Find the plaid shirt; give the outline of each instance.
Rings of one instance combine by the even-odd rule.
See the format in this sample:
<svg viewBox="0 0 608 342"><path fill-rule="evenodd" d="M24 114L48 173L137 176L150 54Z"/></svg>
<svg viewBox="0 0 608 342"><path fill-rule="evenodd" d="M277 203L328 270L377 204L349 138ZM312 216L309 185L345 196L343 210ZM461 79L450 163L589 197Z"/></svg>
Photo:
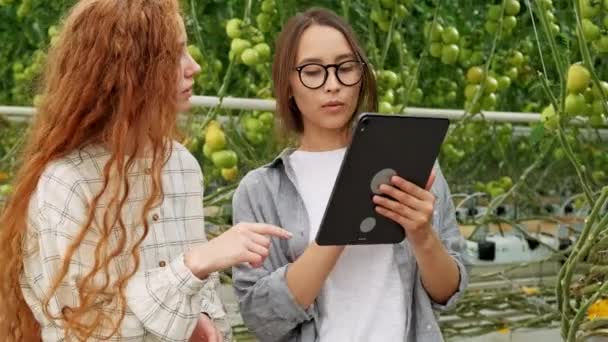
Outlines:
<svg viewBox="0 0 608 342"><path fill-rule="evenodd" d="M137 273L130 279L126 288L127 311L120 329L120 336L110 340L133 341L188 341L202 312L207 313L223 330L225 342L231 340L230 327L217 291L219 276L215 272L204 280L197 279L184 264L183 255L186 250L207 241L204 227L202 173L197 161L184 146L174 142L169 160L163 167L161 176L164 194L163 202L153 208L148 216L149 232L139 248L140 264ZM43 341L61 341L65 339L61 321L50 320L42 313L42 301L62 263L66 252L85 222L88 205L99 191L103 182L103 168L111 154L100 147L89 146L51 163L45 168L30 202L26 238L24 242L24 270L21 279L23 293L36 318L41 323ZM107 198L102 197L97 207L95 220L73 256L66 276L49 303L49 313L59 316L62 310L78 305L78 283L93 265L95 248L100 236L99 230L108 204ZM143 225L139 223L143 205L149 193L150 183L149 168L151 159L141 158L130 173L130 192L122 214L128 232L141 232ZM128 250L110 265L110 271L133 264ZM115 299L99 297L98 302L103 310L112 312ZM113 248L117 241L117 234L111 234L109 245ZM98 277L95 282L103 282L103 277Z"/></svg>

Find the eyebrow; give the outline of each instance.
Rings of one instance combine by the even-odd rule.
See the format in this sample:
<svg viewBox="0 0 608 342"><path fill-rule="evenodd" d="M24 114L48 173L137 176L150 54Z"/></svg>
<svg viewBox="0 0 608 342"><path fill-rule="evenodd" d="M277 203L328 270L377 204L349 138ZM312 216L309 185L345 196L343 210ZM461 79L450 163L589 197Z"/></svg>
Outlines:
<svg viewBox="0 0 608 342"><path fill-rule="evenodd" d="M322 60L319 58L312 57L310 58L306 58L302 60L298 63L300 65L306 63L322 63ZM356 59L354 54L352 53L345 53L347 54L342 54L337 56L334 60L337 62L344 59L351 58Z"/></svg>

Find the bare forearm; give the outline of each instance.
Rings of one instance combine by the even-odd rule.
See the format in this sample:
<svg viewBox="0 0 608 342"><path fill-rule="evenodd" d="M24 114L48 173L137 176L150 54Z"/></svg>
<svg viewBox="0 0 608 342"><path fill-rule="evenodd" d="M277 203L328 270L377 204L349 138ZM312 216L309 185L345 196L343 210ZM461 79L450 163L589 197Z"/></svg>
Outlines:
<svg viewBox="0 0 608 342"><path fill-rule="evenodd" d="M320 246L313 242L297 260L289 267L286 275L287 281L287 285L298 303L305 309L309 307L315 300L319 294L329 274L335 265L344 248L341 246Z"/></svg>
<svg viewBox="0 0 608 342"><path fill-rule="evenodd" d="M458 288L460 278L459 269L455 261L448 253L446 249L435 234L431 234L425 242L414 248L414 252L421 274L422 283L428 293L435 302L445 304Z"/></svg>

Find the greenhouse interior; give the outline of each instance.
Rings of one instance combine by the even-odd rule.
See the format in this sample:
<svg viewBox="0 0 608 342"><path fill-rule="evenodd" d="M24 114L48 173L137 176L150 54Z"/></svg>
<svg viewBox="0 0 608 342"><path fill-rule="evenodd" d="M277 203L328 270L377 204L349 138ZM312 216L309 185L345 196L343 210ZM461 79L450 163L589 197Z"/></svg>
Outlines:
<svg viewBox="0 0 608 342"><path fill-rule="evenodd" d="M364 69L357 82L375 80L376 103L368 111L380 117L410 117L447 120L449 125L435 157L448 187L449 202L433 202L454 219L454 232L461 237L457 263L449 262L464 287L456 300L444 310L433 311L437 334L425 339L419 329L426 311L406 297L407 325L399 324L406 341L500 342L505 341L608 341L608 51L608 0L215 0L0 0L0 215L0 231L9 229L28 239L43 236L44 226L31 233L20 196L33 197L28 179L36 157L49 163L75 140L63 138L55 126L79 125L89 131L102 122L87 122L83 113L53 117L53 107L62 104L46 94L62 95L66 106L77 106L81 95L83 109L120 108L119 102L109 104L85 95L90 89L69 93L53 88L76 74L64 68L71 56L59 56L66 48L86 57L87 42L79 46L78 15L93 15L96 2L106 4L103 16L113 16L109 8L140 9L143 18L157 24L148 3L176 3L187 37L184 54L200 69L193 73L189 95L190 107L175 114L176 138L201 169L200 208L204 208L204 224L198 227L211 245L226 246L231 233L248 216L241 212L244 185L255 186L253 179L288 147L298 147L298 135L285 136L282 109L296 107L303 121L302 138L316 117L304 115L300 96L331 93L329 84L339 88L335 94L349 94L347 62L314 62L286 71L279 68L280 59L303 50L288 51L279 38L290 18L315 8L327 10L352 28L356 40L347 43L365 52L353 64ZM341 341L391 341L396 334L362 333L354 320L349 329L337 318L323 320L333 301L312 301L318 316L287 330L279 317L286 309L265 282L250 284L251 277L273 271L276 249L284 244L274 237L261 265L237 266L226 262L216 269L219 280L215 289L229 325L219 337L189 341L334 341L339 334L326 331L333 324L357 332L337 338ZM94 288L91 272L73 284L74 298L90 304L73 303L53 315L55 296L33 306L30 296L2 283L2 295L18 292L16 304L0 301L7 311L0 314L0 333L14 334L9 341L26 340L21 315L29 314L41 340L60 341L71 333L74 340L96 340L85 310L96 310L89 295L77 292L89 281L89 290L116 294L106 302L124 306L126 320L132 316L128 282L118 282L100 266L98 257L119 251L99 251L107 242L93 242L95 267L107 277L104 288ZM24 243L0 241L1 258L13 258L9 272L21 271L0 280L8 283L37 270L67 276L75 266L59 250L58 261L31 266L30 255L21 255L32 242L43 256L44 240ZM436 302L427 284L449 270L430 266L409 251L410 262L423 271L421 282L402 286L422 286ZM273 191L287 191L283 182L267 194L248 193L254 211L284 205L269 195ZM136 313L144 332L135 341L183 341L153 329ZM132 84L146 86L160 65L138 50L145 73ZM132 254L146 256L147 238L159 239L157 222L146 226L142 245L135 245ZM286 256L290 264L282 284L293 292L299 253ZM275 87L281 72L291 72L289 93L296 89L286 106L282 90ZM141 43L153 35L135 31L122 31L116 20L114 46L121 46L124 36L141 34ZM310 65L326 76L317 90L310 86ZM163 94L145 94L140 107L160 105ZM113 101L101 84L90 83L105 100ZM327 299L332 290L329 283L314 288ZM133 281L151 265L136 261L140 268L133 270ZM329 24L315 21L299 37L301 48L308 29ZM402 226L408 244L413 245L416 234ZM45 293L33 275L31 293ZM68 255L77 257L81 248L72 243ZM87 30L108 27L90 20ZM269 304L260 305L264 299L255 291L267 291ZM339 172L355 177L356 171L345 166ZM347 157L355 158L355 144L348 146ZM161 177L160 195L171 178ZM319 34L309 42L321 44L326 38ZM286 297L301 302L302 294L295 292ZM115 55L129 55L129 49L122 46ZM21 209L21 224L10 217ZM135 91L115 85L111 92ZM314 279L313 270L297 279ZM182 329L199 329L192 320ZM106 74L120 70L106 64ZM385 311L381 308L360 310L367 313ZM4 232L0 239L7 239L15 233ZM261 322L265 314L275 322ZM164 257L168 266L175 254ZM352 216L358 211L353 197ZM395 147L394 154L409 149ZM97 71L90 70L93 83Z"/></svg>

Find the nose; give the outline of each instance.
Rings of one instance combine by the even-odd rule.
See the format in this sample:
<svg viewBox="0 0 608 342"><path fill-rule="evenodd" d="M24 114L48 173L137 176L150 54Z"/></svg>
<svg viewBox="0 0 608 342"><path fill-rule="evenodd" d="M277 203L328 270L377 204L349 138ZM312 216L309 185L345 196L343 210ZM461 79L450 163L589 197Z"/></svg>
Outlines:
<svg viewBox="0 0 608 342"><path fill-rule="evenodd" d="M197 74L201 71L201 67L200 66L188 52L188 59L187 64L185 70L185 76L188 77L192 77Z"/></svg>
<svg viewBox="0 0 608 342"><path fill-rule="evenodd" d="M342 86L338 79L337 78L337 71L336 67L332 67L327 69L327 79L324 85L324 90L327 92L334 92L338 91L341 87Z"/></svg>

